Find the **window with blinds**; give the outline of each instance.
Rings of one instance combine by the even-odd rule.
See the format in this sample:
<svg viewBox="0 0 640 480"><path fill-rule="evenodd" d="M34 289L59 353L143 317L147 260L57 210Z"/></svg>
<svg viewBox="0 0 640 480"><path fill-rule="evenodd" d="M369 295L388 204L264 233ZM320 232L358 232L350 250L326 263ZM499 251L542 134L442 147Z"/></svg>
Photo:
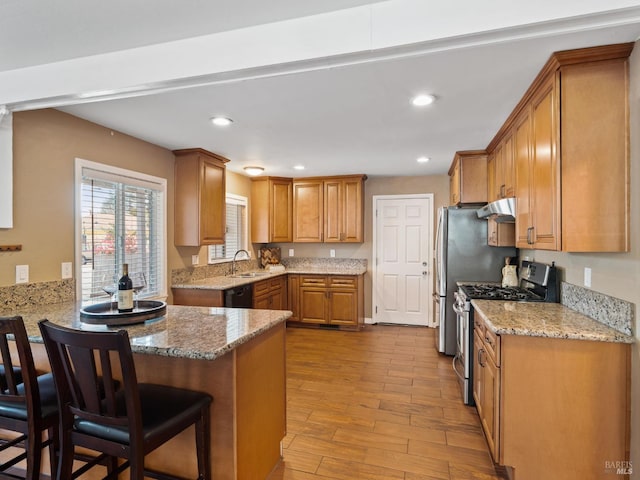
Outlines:
<svg viewBox="0 0 640 480"><path fill-rule="evenodd" d="M239 250L248 248L247 229L247 198L232 194L226 194L226 224L225 243L222 245L214 245L208 247L209 263L214 263L233 259L235 253Z"/></svg>
<svg viewBox="0 0 640 480"><path fill-rule="evenodd" d="M138 298L166 296L165 270L165 226L166 180L130 171L79 160L79 182L76 186L79 190L79 237L78 242L81 251L80 298L83 303L106 301L108 296L105 289L115 284L122 273L122 265L127 262L131 279L143 288L138 292Z"/></svg>

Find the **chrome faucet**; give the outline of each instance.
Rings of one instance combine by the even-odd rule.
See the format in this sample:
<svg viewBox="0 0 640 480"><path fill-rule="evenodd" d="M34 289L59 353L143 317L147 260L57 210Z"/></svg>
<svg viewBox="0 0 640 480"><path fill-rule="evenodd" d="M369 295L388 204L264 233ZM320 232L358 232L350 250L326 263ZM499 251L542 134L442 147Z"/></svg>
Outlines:
<svg viewBox="0 0 640 480"><path fill-rule="evenodd" d="M244 252L247 257L247 259L250 259L250 255L248 251L243 249L239 249L241 250L236 251L233 258L231 270L231 276L235 275L236 271L236 259L239 253L240 253Z"/></svg>

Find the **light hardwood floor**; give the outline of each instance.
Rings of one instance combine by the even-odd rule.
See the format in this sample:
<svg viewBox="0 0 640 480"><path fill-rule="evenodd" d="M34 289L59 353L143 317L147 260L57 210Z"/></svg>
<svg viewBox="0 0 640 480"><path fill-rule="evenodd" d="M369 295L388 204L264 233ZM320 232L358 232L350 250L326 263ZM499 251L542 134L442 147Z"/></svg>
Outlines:
<svg viewBox="0 0 640 480"><path fill-rule="evenodd" d="M293 328L287 328L287 435L284 440L284 460L268 480L389 479L418 480L434 479L459 480L496 480L504 478L496 472L486 445L475 408L463 405L456 377L451 367L451 357L439 356L434 348L434 330L429 328L367 325L363 332L349 332Z"/></svg>

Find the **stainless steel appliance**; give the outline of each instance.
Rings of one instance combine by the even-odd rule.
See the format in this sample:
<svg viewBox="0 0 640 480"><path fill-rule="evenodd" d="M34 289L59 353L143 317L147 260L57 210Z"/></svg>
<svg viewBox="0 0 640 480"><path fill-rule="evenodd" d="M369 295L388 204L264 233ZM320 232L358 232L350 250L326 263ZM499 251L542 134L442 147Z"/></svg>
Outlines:
<svg viewBox="0 0 640 480"><path fill-rule="evenodd" d="M471 299L538 302L559 302L559 297L557 271L555 266L535 262L523 261L520 270L519 280L519 287L503 287L498 283L461 283L455 295L454 310L457 316L457 352L453 360L453 367L458 377L462 390L464 404L474 405L473 394L473 340L474 310L471 304Z"/></svg>
<svg viewBox="0 0 640 480"><path fill-rule="evenodd" d="M516 257L516 249L511 247L492 247L487 245L487 222L478 218L477 208L440 207L438 211L438 217L435 254L436 258L436 281L434 297L434 318L439 320L436 335L437 351L449 355L455 355L457 350L456 336L457 332L456 315L453 309L454 293L457 289L457 281L499 282L506 257Z"/></svg>

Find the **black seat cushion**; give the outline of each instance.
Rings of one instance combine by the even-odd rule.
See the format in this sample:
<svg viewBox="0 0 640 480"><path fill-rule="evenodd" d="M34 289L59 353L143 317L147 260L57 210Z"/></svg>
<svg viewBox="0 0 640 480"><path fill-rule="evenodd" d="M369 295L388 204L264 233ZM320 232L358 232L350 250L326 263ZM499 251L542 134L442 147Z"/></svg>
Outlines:
<svg viewBox="0 0 640 480"><path fill-rule="evenodd" d="M51 372L37 377L38 386L40 394L42 418L46 418L57 414L58 409L55 385ZM26 403L0 400L0 416L14 418L22 420L27 420L27 410ZM16 386L19 394L24 394L24 384Z"/></svg>
<svg viewBox="0 0 640 480"><path fill-rule="evenodd" d="M161 385L149 384L139 384L139 389L142 417L142 425L145 442L146 441L183 422L185 418L195 418L199 416L201 408L209 405L212 401L212 397L205 393ZM125 444L129 444L129 431L127 427L107 425L81 419L76 419L74 427L77 431ZM118 416L125 416L125 392L121 389L117 394L117 402Z"/></svg>

